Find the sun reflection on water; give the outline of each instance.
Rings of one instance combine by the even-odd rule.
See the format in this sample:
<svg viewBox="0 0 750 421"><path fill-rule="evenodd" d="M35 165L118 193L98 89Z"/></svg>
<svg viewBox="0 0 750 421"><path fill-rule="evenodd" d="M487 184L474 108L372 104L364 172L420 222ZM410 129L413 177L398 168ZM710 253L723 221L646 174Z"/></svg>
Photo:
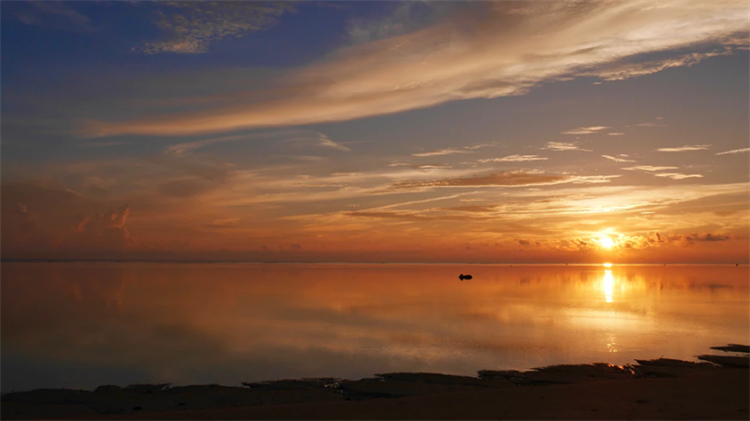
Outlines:
<svg viewBox="0 0 750 421"><path fill-rule="evenodd" d="M609 353L616 353L618 352L616 340L614 334L610 334L608 337L606 346Z"/></svg>
<svg viewBox="0 0 750 421"><path fill-rule="evenodd" d="M613 296L615 281L611 270L605 270L604 277L602 281L602 289L605 295L605 300L608 304L613 302Z"/></svg>

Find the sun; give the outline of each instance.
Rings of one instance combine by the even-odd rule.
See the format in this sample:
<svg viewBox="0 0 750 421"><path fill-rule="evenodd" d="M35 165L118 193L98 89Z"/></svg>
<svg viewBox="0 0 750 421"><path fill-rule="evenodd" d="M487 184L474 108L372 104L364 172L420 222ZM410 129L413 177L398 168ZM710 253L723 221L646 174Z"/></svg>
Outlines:
<svg viewBox="0 0 750 421"><path fill-rule="evenodd" d="M603 247L607 249L611 249L615 244L613 240L609 237L604 236L606 237L601 237L599 240L599 244Z"/></svg>

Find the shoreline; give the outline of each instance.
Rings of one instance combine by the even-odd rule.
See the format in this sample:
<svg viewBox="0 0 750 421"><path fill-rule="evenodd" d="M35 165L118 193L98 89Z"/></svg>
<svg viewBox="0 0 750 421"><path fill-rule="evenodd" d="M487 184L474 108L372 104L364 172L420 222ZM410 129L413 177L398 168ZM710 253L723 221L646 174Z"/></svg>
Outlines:
<svg viewBox="0 0 750 421"><path fill-rule="evenodd" d="M92 391L64 389L41 389L25 392L11 392L2 395L2 419L363 419L539 419L668 418L747 419L750 404L749 347L744 344L711 348L723 353L698 356L700 363L664 358L653 360L636 360L634 365L619 366L603 363L549 366L526 371L504 370L480 370L476 377L428 373L387 373L357 380L330 378L300 379L242 383L242 387L213 385L171 386L167 384L145 384L126 386L103 385Z"/></svg>

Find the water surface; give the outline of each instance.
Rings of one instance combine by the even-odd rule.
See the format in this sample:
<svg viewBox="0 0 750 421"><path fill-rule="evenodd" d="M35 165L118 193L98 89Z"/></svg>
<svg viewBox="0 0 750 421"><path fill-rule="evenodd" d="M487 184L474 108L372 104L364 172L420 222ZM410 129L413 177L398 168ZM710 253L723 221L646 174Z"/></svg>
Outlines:
<svg viewBox="0 0 750 421"><path fill-rule="evenodd" d="M177 264L135 263L30 263L2 262L2 392L47 387L94 388L99 385L149 382L238 384L242 381L328 376L359 378L382 372L417 371L472 375L481 369L525 369L552 364L602 362L625 364L636 358L672 357L690 360L717 344L750 343L748 280L748 266L592 266L422 265ZM458 273L472 273L473 280L459 282Z"/></svg>

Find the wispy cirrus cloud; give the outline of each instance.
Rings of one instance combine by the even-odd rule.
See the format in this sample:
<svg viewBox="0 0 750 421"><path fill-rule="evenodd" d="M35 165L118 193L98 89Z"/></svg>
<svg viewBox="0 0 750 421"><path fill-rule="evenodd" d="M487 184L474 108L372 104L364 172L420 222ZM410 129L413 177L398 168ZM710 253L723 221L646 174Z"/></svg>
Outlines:
<svg viewBox="0 0 750 421"><path fill-rule="evenodd" d="M208 51L208 47L211 42L228 37L240 37L252 32L261 30L275 23L274 18L294 9L291 3L283 2L236 2L214 1L203 2L185 1L168 1L158 4L161 8L157 13L156 26L164 32L164 40L146 42L139 50L147 54L172 53L204 53Z"/></svg>
<svg viewBox="0 0 750 421"><path fill-rule="evenodd" d="M289 141L294 141L311 142L316 145L321 147L333 149L346 152L350 152L352 150L350 148L332 140L326 135L322 133L316 132L303 132L303 136L297 136L285 139Z"/></svg>
<svg viewBox="0 0 750 421"><path fill-rule="evenodd" d="M580 151L591 152L591 150L578 147L575 143L559 142L548 142L546 146L541 149L557 151Z"/></svg>
<svg viewBox="0 0 750 421"><path fill-rule="evenodd" d="M653 53L668 53L687 47L710 44L731 48L747 36L748 18L745 1L720 2L680 1L657 3L637 1L627 2L578 2L568 7L558 7L556 3L529 2L518 5L504 2L485 3L456 9L462 19L445 19L420 30L343 49L323 60L280 77L260 90L242 92L231 105L216 107L209 101L202 110L179 113L155 113L148 117L115 121L91 120L83 123L79 131L84 136L108 136L121 134L162 135L170 136L215 133L251 128L309 124L353 119L429 107L450 101L519 95L544 82L585 75L607 75L607 66ZM203 31L181 21L169 18L162 21L165 32L185 27L184 33L166 45L157 44L150 47L152 51L203 51L207 42L225 34L239 34L231 25ZM276 16L283 7L262 5L272 8L263 17ZM257 3L231 2L232 7L250 7ZM250 19L251 31L257 26L256 20ZM685 28L702 28L698 31L686 31ZM516 24L505 25L512 18Z"/></svg>
<svg viewBox="0 0 750 421"><path fill-rule="evenodd" d="M637 161L621 158L619 158L607 155L600 155L603 157L609 160L611 160L615 162L623 163L630 162L635 162Z"/></svg>
<svg viewBox="0 0 750 421"><path fill-rule="evenodd" d="M295 130L281 130L258 133L242 134L218 137L170 145L165 148L165 153L171 154L177 156L185 156L197 150L219 143L269 139L277 139L294 142L304 142L321 147L334 149L347 152L351 151L349 148L328 138L325 134L311 131Z"/></svg>
<svg viewBox="0 0 750 421"><path fill-rule="evenodd" d="M666 124L662 124L649 122L643 122L645 123L640 123L636 124L636 126L641 127L662 127L666 126Z"/></svg>
<svg viewBox="0 0 750 421"><path fill-rule="evenodd" d="M589 127L581 127L560 133L566 135L581 135L598 133L606 129L611 128L607 126L591 126Z"/></svg>
<svg viewBox="0 0 750 421"><path fill-rule="evenodd" d="M469 218L446 215L437 215L416 211L356 211L344 213L346 216L366 218L391 219L410 221L414 222L419 221L430 221L443 220L464 221Z"/></svg>
<svg viewBox="0 0 750 421"><path fill-rule="evenodd" d="M716 155L736 154L739 153L750 152L750 148L741 148L743 149L738 149L726 151L724 152L716 153Z"/></svg>
<svg viewBox="0 0 750 421"><path fill-rule="evenodd" d="M607 134L610 136L621 136L625 134L626 133L620 132L611 132Z"/></svg>
<svg viewBox="0 0 750 421"><path fill-rule="evenodd" d="M669 148L660 148L656 150L662 152L679 152L692 151L705 150L709 149L711 145L709 144L707 145L687 145L679 147Z"/></svg>
<svg viewBox="0 0 750 421"><path fill-rule="evenodd" d="M244 135L238 135L226 136L195 141L182 143L168 146L165 148L165 152L171 154L178 156L184 156L193 151L199 149L209 146L216 143L230 142L255 138L253 135L242 134Z"/></svg>
<svg viewBox="0 0 750 421"><path fill-rule="evenodd" d="M459 154L464 154L471 153L472 151L464 149L448 148L444 148L446 149L442 149L425 152L417 153L412 154L412 156L419 157L442 156L446 155Z"/></svg>
<svg viewBox="0 0 750 421"><path fill-rule="evenodd" d="M414 169L424 170L445 169L449 169L453 167L448 164L441 163L431 164L424 164L402 163L392 163L387 166L392 167L406 167Z"/></svg>
<svg viewBox="0 0 750 421"><path fill-rule="evenodd" d="M17 10L14 13L19 20L24 23L30 25L44 26L75 31L92 31L93 29L90 18L78 11L69 4L61 1L38 1L24 3L30 7Z"/></svg>
<svg viewBox="0 0 750 421"><path fill-rule="evenodd" d="M641 166L637 166L621 168L624 170L635 171L642 171L650 173L657 177L665 178L669 178L675 180L680 180L690 178L701 178L704 176L700 174L686 174L670 172L658 172L661 171L678 169L678 167L670 166L652 166L645 165Z"/></svg>
<svg viewBox="0 0 750 421"><path fill-rule="evenodd" d="M678 169L678 167L670 166L655 166L644 165L640 166L637 166L621 168L624 170L653 172L658 171L677 169Z"/></svg>
<svg viewBox="0 0 750 421"><path fill-rule="evenodd" d="M500 162L518 162L537 161L548 160L548 158L535 155L510 155L501 158L483 159L477 161L481 163Z"/></svg>
<svg viewBox="0 0 750 421"><path fill-rule="evenodd" d="M510 171L463 178L459 178L425 181L402 181L394 183L391 187L395 189L408 189L442 187L482 187L503 186L510 187L559 184L566 183L584 184L597 183L606 183L620 175L594 176L575 176L564 174L546 174L542 172L520 171Z"/></svg>
<svg viewBox="0 0 750 421"><path fill-rule="evenodd" d="M604 80L611 81L622 80L656 73L670 68L679 67L689 67L702 61L708 58L732 54L733 50L733 44L728 47L720 50L704 53L692 53L670 58L658 60L654 60L638 63L617 63L602 69L592 74ZM638 124L638 126L658 126L655 124Z"/></svg>
<svg viewBox="0 0 750 421"><path fill-rule="evenodd" d="M487 213L496 212L498 207L490 205L483 206L481 205L465 205L467 206L448 207L442 209L449 211L461 212L482 213Z"/></svg>
<svg viewBox="0 0 750 421"><path fill-rule="evenodd" d="M472 153L476 150L484 147L493 146L490 144L481 144L459 148L447 148L417 153L413 153L412 156L419 157L441 156L445 155L460 154L467 154Z"/></svg>
<svg viewBox="0 0 750 421"><path fill-rule="evenodd" d="M672 173L655 173L654 175L658 177L667 178L669 178L675 180L679 180L691 178L703 178L703 175L699 174L692 174Z"/></svg>

